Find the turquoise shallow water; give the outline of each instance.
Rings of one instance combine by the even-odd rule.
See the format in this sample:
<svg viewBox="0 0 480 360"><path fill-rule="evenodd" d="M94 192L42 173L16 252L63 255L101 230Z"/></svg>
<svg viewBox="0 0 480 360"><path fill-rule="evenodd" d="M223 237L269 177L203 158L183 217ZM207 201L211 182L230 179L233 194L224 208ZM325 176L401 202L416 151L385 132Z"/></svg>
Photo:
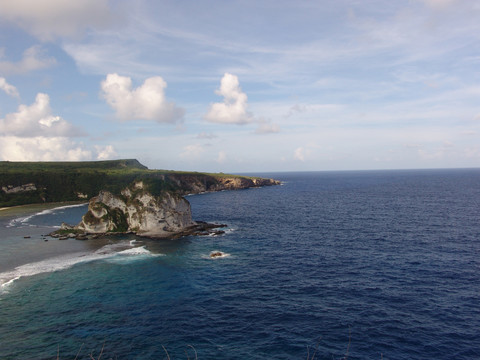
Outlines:
<svg viewBox="0 0 480 360"><path fill-rule="evenodd" d="M195 219L229 224L227 234L216 237L188 237L175 241L148 241L131 237L122 237L94 242L43 240L41 234L60 221L76 222L84 211L81 207L65 209L33 217L8 228L19 215L1 218L0 249L0 279L25 274L2 288L0 296L0 359L55 359L60 348L60 359L89 358L89 354L98 355L104 345L104 358L133 359L165 359L164 345L173 359L186 359L185 349L194 357L191 345L196 349L199 359L283 359L306 358L309 350L319 344L317 359L343 358L350 340L349 359L408 359L465 359L480 358L480 307L479 255L480 251L480 170L434 170L428 171L341 172L266 174L284 181L283 186L189 196ZM216 249L229 255L212 261L208 255ZM22 239L27 232L32 238Z"/></svg>

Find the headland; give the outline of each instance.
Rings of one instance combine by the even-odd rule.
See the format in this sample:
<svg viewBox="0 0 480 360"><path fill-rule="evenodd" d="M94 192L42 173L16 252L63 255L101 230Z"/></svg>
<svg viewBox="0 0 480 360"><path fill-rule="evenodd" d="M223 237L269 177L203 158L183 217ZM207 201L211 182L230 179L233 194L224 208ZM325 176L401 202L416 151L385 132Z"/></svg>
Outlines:
<svg viewBox="0 0 480 360"><path fill-rule="evenodd" d="M206 223L193 220L190 205L184 195L227 190L237 190L281 184L278 180L217 173L184 172L165 170L150 170L135 159L83 162L0 162L0 208L25 204L67 201L89 201L88 210L79 224L72 226L64 224L60 230L51 235L62 237L74 237L82 239L99 234L129 233L152 238L172 238L193 234L217 234L222 232L218 228L224 225Z"/></svg>

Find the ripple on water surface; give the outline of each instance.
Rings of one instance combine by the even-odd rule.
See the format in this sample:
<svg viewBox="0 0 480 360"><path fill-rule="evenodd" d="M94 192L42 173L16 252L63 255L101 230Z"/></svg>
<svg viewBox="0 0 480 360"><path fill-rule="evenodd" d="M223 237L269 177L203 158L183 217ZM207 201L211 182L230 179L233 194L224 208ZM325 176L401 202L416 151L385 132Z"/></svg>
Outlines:
<svg viewBox="0 0 480 360"><path fill-rule="evenodd" d="M172 358L184 358L189 344L195 347L199 358L246 359L281 359L304 358L319 343L317 358L343 358L349 346L349 358L398 359L426 358L437 359L480 359L480 347L477 334L480 327L480 284L478 280L480 230L478 226L480 215L480 171L452 171L434 171L295 173L270 175L285 181L284 185L254 190L214 193L188 197L195 218L211 222L226 223L234 230L218 237L189 237L175 241L121 240L124 248L111 249L115 255L93 261L78 263L61 271L43 273L21 279L0 302L1 358L55 358L60 343L61 358L75 358L81 344L85 343L85 357L95 348L97 356L105 341L105 355L126 359L165 358L164 345ZM212 250L232 256L210 258Z"/></svg>

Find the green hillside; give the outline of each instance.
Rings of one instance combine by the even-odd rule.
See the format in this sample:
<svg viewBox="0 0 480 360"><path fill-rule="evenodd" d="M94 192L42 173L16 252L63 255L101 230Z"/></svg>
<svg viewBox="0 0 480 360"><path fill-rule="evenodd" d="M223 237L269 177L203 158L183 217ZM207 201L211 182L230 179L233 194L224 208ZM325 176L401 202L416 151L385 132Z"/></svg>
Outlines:
<svg viewBox="0 0 480 360"><path fill-rule="evenodd" d="M113 189L129 183L139 175L148 171L146 167L142 165L136 160L117 160L113 161L79 162L0 162L0 207L45 202L72 201L86 199L98 194L99 190L109 187Z"/></svg>
<svg viewBox="0 0 480 360"><path fill-rule="evenodd" d="M147 170L148 168L135 159L123 159L121 160L94 161L74 162L76 161L67 162L22 162L0 161L0 168L2 175L6 173L31 173L37 171L54 171L59 170L92 171L96 170L107 171L132 170L132 169L143 170Z"/></svg>
<svg viewBox="0 0 480 360"><path fill-rule="evenodd" d="M211 174L192 172L182 172L163 170L150 170L135 159L83 162L12 162L6 161L0 162L0 207L37 203L87 200L98 194L100 190L107 190L113 193L119 194L121 190L134 181L139 180L144 181L152 193L158 194L165 190L175 191L181 194L189 193L200 186L209 189L213 186L217 185L221 177L246 178L244 177L220 174Z"/></svg>

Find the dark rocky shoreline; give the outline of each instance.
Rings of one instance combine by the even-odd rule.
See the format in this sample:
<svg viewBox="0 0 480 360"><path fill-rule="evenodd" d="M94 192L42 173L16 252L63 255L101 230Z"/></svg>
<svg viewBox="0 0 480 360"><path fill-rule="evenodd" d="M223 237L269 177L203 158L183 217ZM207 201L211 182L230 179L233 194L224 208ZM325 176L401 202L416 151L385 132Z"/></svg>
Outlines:
<svg viewBox="0 0 480 360"><path fill-rule="evenodd" d="M74 226L63 223L60 229L49 233L48 236L62 240L72 239L81 240L85 240L96 239L102 237L111 237L121 235L134 235L141 238L146 238L154 240L165 239L178 239L187 236L216 236L224 234L226 232L220 229L229 226L225 224L216 224L200 221L196 221L196 224L178 232L169 232L171 233L164 232L156 234L151 233L147 234L138 233L131 231L123 232L90 233L79 230Z"/></svg>

